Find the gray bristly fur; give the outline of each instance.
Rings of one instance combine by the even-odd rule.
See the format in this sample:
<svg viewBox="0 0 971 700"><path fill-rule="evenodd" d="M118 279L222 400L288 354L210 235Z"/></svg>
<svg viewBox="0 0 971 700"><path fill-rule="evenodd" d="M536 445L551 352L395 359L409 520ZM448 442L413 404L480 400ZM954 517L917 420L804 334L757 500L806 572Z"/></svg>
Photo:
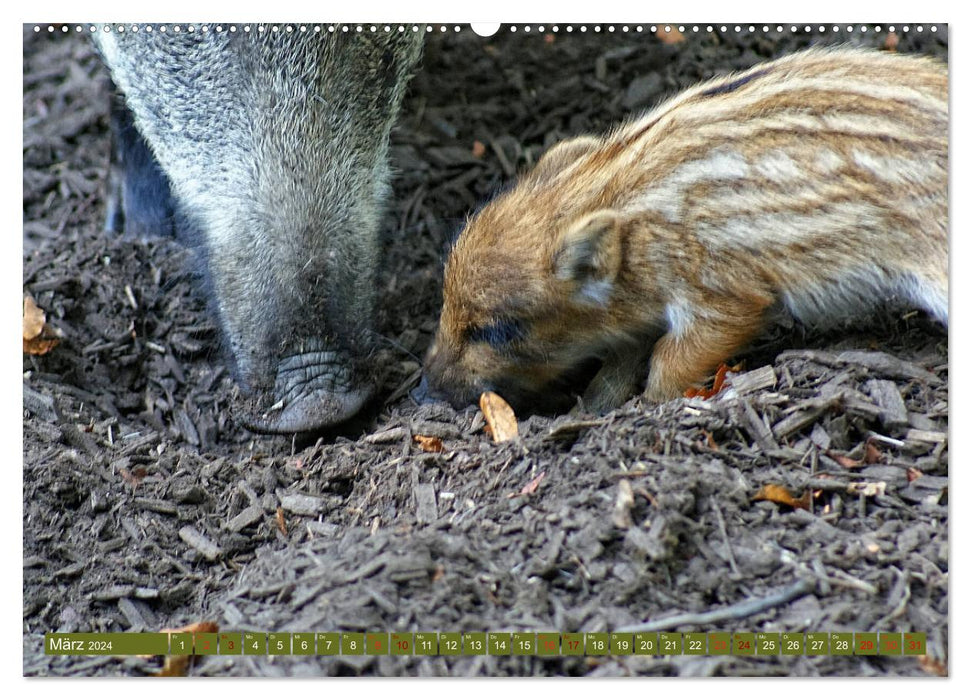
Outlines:
<svg viewBox="0 0 971 700"><path fill-rule="evenodd" d="M135 124L170 180L175 201L193 230L198 231L214 303L242 385L260 394L281 390L278 365L289 356L330 357L332 363L283 380L283 389L291 394L294 384L306 383L311 397L323 382L336 395L370 393L370 374L365 363L373 344L372 326L382 204L389 193L387 155L389 135L411 72L421 54L421 32L341 33L286 31L217 32L197 25L194 32L97 32L96 42L134 116ZM319 423L337 422L349 415L314 418Z"/></svg>

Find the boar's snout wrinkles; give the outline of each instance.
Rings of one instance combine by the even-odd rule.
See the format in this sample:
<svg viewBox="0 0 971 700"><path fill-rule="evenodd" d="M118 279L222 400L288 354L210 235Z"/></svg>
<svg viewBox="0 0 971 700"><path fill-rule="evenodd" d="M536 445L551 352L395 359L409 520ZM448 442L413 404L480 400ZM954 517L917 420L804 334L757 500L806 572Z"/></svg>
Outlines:
<svg viewBox="0 0 971 700"><path fill-rule="evenodd" d="M97 43L132 116L137 135L129 141L154 156L169 185L177 226L198 250L212 309L220 322L237 379L254 397L251 411L242 421L253 429L270 432L313 431L345 420L361 409L375 389L370 357L374 346L373 317L381 214L389 189L387 142L408 78L420 54L421 38L407 33L349 35L320 33L220 32L210 31L178 34L97 32ZM160 209L147 200L164 196L163 188L126 188L112 226L124 219L126 229L140 225ZM114 169L116 182L139 182L149 173L138 158L130 157Z"/></svg>
<svg viewBox="0 0 971 700"><path fill-rule="evenodd" d="M458 403L468 402L486 387L540 400L563 386L582 391L586 407L608 411L643 389L650 402L676 398L757 337L774 314L783 311L810 325L830 325L888 301L919 307L946 326L948 318L947 171L948 149L947 67L936 60L857 49L811 49L691 88L604 136L581 136L553 146L515 186L479 211L458 238L446 263L441 321L426 367L427 386ZM593 363L600 365L594 376L583 372Z"/></svg>

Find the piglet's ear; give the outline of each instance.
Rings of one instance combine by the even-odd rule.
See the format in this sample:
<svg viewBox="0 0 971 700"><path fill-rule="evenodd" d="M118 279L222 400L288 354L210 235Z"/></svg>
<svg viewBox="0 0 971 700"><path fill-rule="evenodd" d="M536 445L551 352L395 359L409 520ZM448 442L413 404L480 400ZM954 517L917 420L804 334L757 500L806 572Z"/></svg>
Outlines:
<svg viewBox="0 0 971 700"><path fill-rule="evenodd" d="M603 306L608 304L621 264L621 241L619 216L615 211L603 210L579 219L563 234L553 258L553 272L558 279L575 283L575 296L580 302Z"/></svg>
<svg viewBox="0 0 971 700"><path fill-rule="evenodd" d="M545 152L538 162L533 172L536 177L543 179L549 178L561 171L581 157L593 151L601 145L601 140L592 136L580 136L575 138L563 141L555 145Z"/></svg>

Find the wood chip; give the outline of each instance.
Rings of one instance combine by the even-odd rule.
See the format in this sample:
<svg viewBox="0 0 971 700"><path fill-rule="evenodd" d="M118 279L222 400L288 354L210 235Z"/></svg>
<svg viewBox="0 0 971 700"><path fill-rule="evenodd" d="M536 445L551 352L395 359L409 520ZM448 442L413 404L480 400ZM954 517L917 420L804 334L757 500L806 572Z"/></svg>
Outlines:
<svg viewBox="0 0 971 700"><path fill-rule="evenodd" d="M499 443L518 437L518 423L514 411L504 399L494 392L484 392L480 397L479 404L494 442Z"/></svg>
<svg viewBox="0 0 971 700"><path fill-rule="evenodd" d="M792 359L807 360L834 367L841 367L847 365L859 365L879 375L886 377L921 381L934 386L942 384L942 380L936 375L913 363L905 361L882 352L858 351L829 352L818 350L794 350L781 353L776 362Z"/></svg>
<svg viewBox="0 0 971 700"><path fill-rule="evenodd" d="M379 444L396 443L408 438L409 432L405 427L395 427L389 429L368 435L363 438L363 441L370 444Z"/></svg>
<svg viewBox="0 0 971 700"><path fill-rule="evenodd" d="M947 439L947 434L942 432L921 430L915 429L909 429L905 436L905 440L912 441L930 443L944 443Z"/></svg>
<svg viewBox="0 0 971 700"><path fill-rule="evenodd" d="M328 503L322 498L300 494L296 494L282 493L278 492L281 507L285 510L300 515L315 516L321 513L328 508Z"/></svg>
<svg viewBox="0 0 971 700"><path fill-rule="evenodd" d="M601 420L567 420L551 427L548 433L544 436L544 440L554 441L557 440L574 439L582 432L588 429L605 425L607 421Z"/></svg>
<svg viewBox="0 0 971 700"><path fill-rule="evenodd" d="M889 380L880 380L874 379L865 383L864 388L881 410L879 417L883 425L889 430L896 430L906 427L909 423L906 407L897 385Z"/></svg>
<svg viewBox="0 0 971 700"><path fill-rule="evenodd" d="M210 561L214 561L222 556L223 552L219 546L192 526L185 526L179 530L179 536L184 542L197 551Z"/></svg>
<svg viewBox="0 0 971 700"><path fill-rule="evenodd" d="M773 367L768 365L754 370L733 376L729 381L730 387L734 389L736 394L741 395L761 390L775 387L778 381L777 376Z"/></svg>
<svg viewBox="0 0 971 700"><path fill-rule="evenodd" d="M246 508L223 525L224 529L234 532L238 532L260 520L263 516L263 509L258 505L253 504Z"/></svg>
<svg viewBox="0 0 971 700"><path fill-rule="evenodd" d="M773 426L772 433L778 441L811 424L827 411L839 406L842 401L841 394L823 399L809 399L796 405L791 414Z"/></svg>
<svg viewBox="0 0 971 700"><path fill-rule="evenodd" d="M779 446L768 427L764 423L763 419L759 416L751 405L749 401L743 399L739 401L739 419L751 437L763 452L767 454L778 450Z"/></svg>
<svg viewBox="0 0 971 700"><path fill-rule="evenodd" d="M23 386L23 400L24 408L37 417L48 422L55 423L59 422L62 418L53 398L34 390L25 383Z"/></svg>
<svg viewBox="0 0 971 700"><path fill-rule="evenodd" d="M622 479L618 484L618 491L612 515L612 519L615 526L620 529L629 529L633 524L632 517L630 512L634 504L634 495L631 483L628 479Z"/></svg>
<svg viewBox="0 0 971 700"><path fill-rule="evenodd" d="M461 431L454 424L437 421L423 420L417 420L412 422L411 427L411 434L432 437L436 437L444 440L449 439L459 439L463 437Z"/></svg>
<svg viewBox="0 0 971 700"><path fill-rule="evenodd" d="M416 519L421 524L428 524L438 520L438 513L434 487L430 484L419 484L414 491L417 506L416 511Z"/></svg>

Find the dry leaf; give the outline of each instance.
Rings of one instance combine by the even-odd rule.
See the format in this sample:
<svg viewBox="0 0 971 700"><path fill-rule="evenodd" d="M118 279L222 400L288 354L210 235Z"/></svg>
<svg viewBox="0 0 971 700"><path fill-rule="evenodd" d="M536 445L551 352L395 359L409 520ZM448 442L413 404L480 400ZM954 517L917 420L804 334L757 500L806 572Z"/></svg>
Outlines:
<svg viewBox="0 0 971 700"><path fill-rule="evenodd" d="M518 423L514 411L504 399L494 392L484 392L480 397L479 403L491 435L494 442L503 442L518 437Z"/></svg>
<svg viewBox="0 0 971 700"><path fill-rule="evenodd" d="M46 320L46 316L43 310L38 307L33 298L29 296L24 296L23 319L23 337L25 341L35 339L41 332Z"/></svg>
<svg viewBox="0 0 971 700"><path fill-rule="evenodd" d="M284 536L288 536L288 531L282 507L281 509L279 506L276 510L276 516L275 518L277 527Z"/></svg>
<svg viewBox="0 0 971 700"><path fill-rule="evenodd" d="M415 435L413 439L423 451L430 452L443 452L444 448L443 442L440 438L432 436Z"/></svg>
<svg viewBox="0 0 971 700"><path fill-rule="evenodd" d="M704 399L708 399L716 395L724 388L727 375L728 372L736 372L740 371L742 367L741 363L732 367L727 366L725 363L721 363L716 371L712 387L709 389L690 387L684 392L684 398L700 397Z"/></svg>
<svg viewBox="0 0 971 700"><path fill-rule="evenodd" d="M530 495L535 493L545 475L545 471L543 471L523 487L520 492L520 495Z"/></svg>
<svg viewBox="0 0 971 700"><path fill-rule="evenodd" d="M657 27L656 35L661 42L665 44L675 44L683 42L685 39L684 35L674 26L667 27Z"/></svg>
<svg viewBox="0 0 971 700"><path fill-rule="evenodd" d="M838 463L844 468L848 469L857 468L863 466L863 462L859 460L856 460L845 455L840 455L827 450L825 454Z"/></svg>
<svg viewBox="0 0 971 700"><path fill-rule="evenodd" d="M912 482L924 475L922 471L914 467L907 467L907 478L908 482Z"/></svg>
<svg viewBox="0 0 971 700"><path fill-rule="evenodd" d="M131 472L127 468L121 467L119 473L125 483L129 484L134 489L136 489L148 472L143 468L137 468Z"/></svg>
<svg viewBox="0 0 971 700"><path fill-rule="evenodd" d="M25 295L23 311L23 352L32 355L45 355L60 342L61 333L46 323L46 315L42 309L36 305L32 297Z"/></svg>
<svg viewBox="0 0 971 700"><path fill-rule="evenodd" d="M760 488L758 492L753 498L753 500L767 500L775 503L805 510L809 510L810 504L810 493L807 489L799 498L794 497L785 486L774 484L767 484Z"/></svg>
<svg viewBox="0 0 971 700"><path fill-rule="evenodd" d="M480 141L476 140L473 144L472 151L472 155L476 158L481 158L485 155L486 151L486 146Z"/></svg>

